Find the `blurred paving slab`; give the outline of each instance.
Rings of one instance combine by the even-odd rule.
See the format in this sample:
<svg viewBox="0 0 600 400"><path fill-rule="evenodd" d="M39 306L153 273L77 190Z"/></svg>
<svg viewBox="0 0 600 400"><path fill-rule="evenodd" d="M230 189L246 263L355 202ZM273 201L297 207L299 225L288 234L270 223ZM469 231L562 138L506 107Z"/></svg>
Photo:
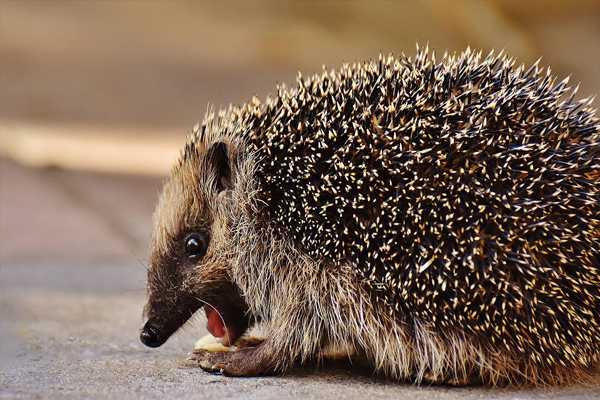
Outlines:
<svg viewBox="0 0 600 400"><path fill-rule="evenodd" d="M133 254L141 259L147 258L149 241L152 228L152 217L162 185L163 179L154 177L121 175L93 173L56 169L51 172L54 182L62 189L87 207L93 212L102 218L104 224L110 227L113 232L117 232L120 239L128 244L128 253L125 258L134 259Z"/></svg>
<svg viewBox="0 0 600 400"><path fill-rule="evenodd" d="M132 258L132 250L141 258L145 258L151 226L151 217L161 184L161 178L138 178L117 175L86 174L55 169L33 169L25 168L5 159L0 159L0 217L2 221L0 228L0 261L48 261L52 260L77 261L95 261Z"/></svg>

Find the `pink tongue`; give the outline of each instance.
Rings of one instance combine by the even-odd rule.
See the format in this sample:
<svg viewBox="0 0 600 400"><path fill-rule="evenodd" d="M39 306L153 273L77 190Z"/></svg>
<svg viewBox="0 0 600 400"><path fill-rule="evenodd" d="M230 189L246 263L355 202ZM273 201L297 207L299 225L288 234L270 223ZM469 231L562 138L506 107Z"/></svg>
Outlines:
<svg viewBox="0 0 600 400"><path fill-rule="evenodd" d="M222 319L218 312L213 309L207 309L207 326L208 330L214 337L218 338L221 343L226 346L230 345L229 339L231 335L227 328L224 324Z"/></svg>

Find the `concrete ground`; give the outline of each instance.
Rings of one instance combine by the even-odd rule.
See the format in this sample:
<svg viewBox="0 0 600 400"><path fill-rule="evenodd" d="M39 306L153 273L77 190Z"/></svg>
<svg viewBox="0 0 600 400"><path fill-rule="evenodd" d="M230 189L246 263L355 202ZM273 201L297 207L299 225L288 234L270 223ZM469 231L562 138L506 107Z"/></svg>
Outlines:
<svg viewBox="0 0 600 400"><path fill-rule="evenodd" d="M322 368L311 366L294 369L284 376L256 378L229 378L208 374L186 361L187 354L197 338L205 334L205 321L200 317L158 350L146 348L138 341L138 332L144 300L145 258L152 211L161 183L160 179L72 172L54 169L38 170L25 168L3 159L0 164L1 270L0 397L4 399L159 398L221 398L258 399L303 398L345 399L355 398L442 399L515 399L600 398L600 374L589 384L556 389L507 390L482 388L424 387L388 382L357 371L347 361Z"/></svg>

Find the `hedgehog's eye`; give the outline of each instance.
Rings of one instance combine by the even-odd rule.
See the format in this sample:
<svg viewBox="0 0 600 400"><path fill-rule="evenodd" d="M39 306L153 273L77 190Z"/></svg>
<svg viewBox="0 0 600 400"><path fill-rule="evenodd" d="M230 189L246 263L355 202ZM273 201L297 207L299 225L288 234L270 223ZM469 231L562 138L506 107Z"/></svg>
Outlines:
<svg viewBox="0 0 600 400"><path fill-rule="evenodd" d="M185 247L186 255L188 258L203 256L206 252L207 245L207 241L205 237L201 235L193 235L187 238Z"/></svg>

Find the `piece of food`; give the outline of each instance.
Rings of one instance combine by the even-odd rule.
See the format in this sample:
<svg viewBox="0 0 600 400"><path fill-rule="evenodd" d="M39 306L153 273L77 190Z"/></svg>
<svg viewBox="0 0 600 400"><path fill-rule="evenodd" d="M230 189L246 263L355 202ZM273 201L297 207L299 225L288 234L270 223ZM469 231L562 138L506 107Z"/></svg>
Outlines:
<svg viewBox="0 0 600 400"><path fill-rule="evenodd" d="M195 345L195 349L202 349L210 351L231 351L231 346L224 346L219 342L217 338L210 334L207 334L201 338L196 341Z"/></svg>

